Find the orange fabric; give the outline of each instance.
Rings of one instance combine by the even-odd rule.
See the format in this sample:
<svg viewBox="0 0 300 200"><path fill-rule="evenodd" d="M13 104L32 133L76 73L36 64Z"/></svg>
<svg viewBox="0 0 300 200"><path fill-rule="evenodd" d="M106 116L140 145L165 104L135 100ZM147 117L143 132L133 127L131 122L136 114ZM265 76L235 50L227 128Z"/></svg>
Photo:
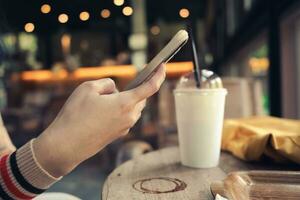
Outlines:
<svg viewBox="0 0 300 200"><path fill-rule="evenodd" d="M232 120L225 120L224 124L222 142L222 149L230 152L234 155L244 160L259 160L264 155L265 155L277 161L284 161L289 160L300 164L300 121L296 120L283 119L271 117L253 117L249 118Z"/></svg>

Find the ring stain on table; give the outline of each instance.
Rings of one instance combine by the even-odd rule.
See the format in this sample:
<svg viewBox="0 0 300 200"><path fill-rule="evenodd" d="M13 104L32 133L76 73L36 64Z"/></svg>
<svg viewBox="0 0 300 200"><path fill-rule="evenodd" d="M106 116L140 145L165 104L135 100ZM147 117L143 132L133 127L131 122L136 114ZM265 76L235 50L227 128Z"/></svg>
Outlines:
<svg viewBox="0 0 300 200"><path fill-rule="evenodd" d="M186 189L187 185L186 183L176 178L162 177L156 177L154 178L149 178L136 181L132 186L134 189L140 192L145 193L154 194L171 193L181 191ZM155 182L158 181L165 181L169 185L171 189L166 190L162 190L158 189L157 190L146 188L148 187L144 185L147 183Z"/></svg>
<svg viewBox="0 0 300 200"><path fill-rule="evenodd" d="M211 195L210 184L215 181L222 180L226 177L225 172L219 168L200 169L185 167L180 164L180 153L178 147L170 147L168 148L144 154L122 164L109 175L104 185L102 195L102 200L120 200L124 199L137 200L143 199L144 200L213 200L214 198L212 194ZM224 163L228 163L227 159Z"/></svg>

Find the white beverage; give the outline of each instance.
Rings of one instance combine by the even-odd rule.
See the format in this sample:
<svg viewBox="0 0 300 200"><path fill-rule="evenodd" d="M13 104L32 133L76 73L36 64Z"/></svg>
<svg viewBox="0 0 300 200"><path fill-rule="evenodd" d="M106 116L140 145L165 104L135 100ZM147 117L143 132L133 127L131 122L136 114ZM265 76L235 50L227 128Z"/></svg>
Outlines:
<svg viewBox="0 0 300 200"><path fill-rule="evenodd" d="M223 124L225 100L227 90L222 88L212 89L183 88L174 90L175 99L176 115L177 124L179 140L180 154L182 164L189 167L208 168L218 166L221 148L221 140Z"/></svg>

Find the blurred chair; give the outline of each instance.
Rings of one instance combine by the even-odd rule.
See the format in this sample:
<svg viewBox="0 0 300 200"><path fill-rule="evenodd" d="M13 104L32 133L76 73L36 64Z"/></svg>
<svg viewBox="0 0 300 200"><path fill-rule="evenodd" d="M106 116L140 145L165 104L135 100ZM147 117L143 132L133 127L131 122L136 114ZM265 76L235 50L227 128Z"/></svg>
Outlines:
<svg viewBox="0 0 300 200"><path fill-rule="evenodd" d="M177 81L175 80L168 80L164 82L161 87L158 94L158 113L159 123L161 126L168 127L176 127L175 105L175 101L173 93Z"/></svg>
<svg viewBox="0 0 300 200"><path fill-rule="evenodd" d="M176 87L177 79L173 80L168 80L164 82L159 91L158 96L158 119L156 123L157 123L158 136L158 145L160 148L177 145L178 144L176 123L175 106L175 100L174 98L173 91Z"/></svg>
<svg viewBox="0 0 300 200"><path fill-rule="evenodd" d="M224 118L236 118L247 117L255 115L264 115L263 102L263 94L262 85L260 81L256 81L251 79L244 78L226 77L222 78L224 88L228 89L228 94L226 98L225 111Z"/></svg>

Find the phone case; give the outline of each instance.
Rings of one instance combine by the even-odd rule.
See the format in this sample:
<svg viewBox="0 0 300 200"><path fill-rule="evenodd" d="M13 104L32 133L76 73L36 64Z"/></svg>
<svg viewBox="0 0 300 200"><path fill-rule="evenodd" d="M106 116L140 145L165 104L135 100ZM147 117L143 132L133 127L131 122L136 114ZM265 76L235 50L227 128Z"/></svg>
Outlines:
<svg viewBox="0 0 300 200"><path fill-rule="evenodd" d="M145 81L150 78L157 68L161 63L166 63L184 46L188 40L189 37L187 31L183 30L179 30L176 34L166 46L149 62L146 66L137 76L133 81L129 83L125 90L133 89L134 88L141 84Z"/></svg>

